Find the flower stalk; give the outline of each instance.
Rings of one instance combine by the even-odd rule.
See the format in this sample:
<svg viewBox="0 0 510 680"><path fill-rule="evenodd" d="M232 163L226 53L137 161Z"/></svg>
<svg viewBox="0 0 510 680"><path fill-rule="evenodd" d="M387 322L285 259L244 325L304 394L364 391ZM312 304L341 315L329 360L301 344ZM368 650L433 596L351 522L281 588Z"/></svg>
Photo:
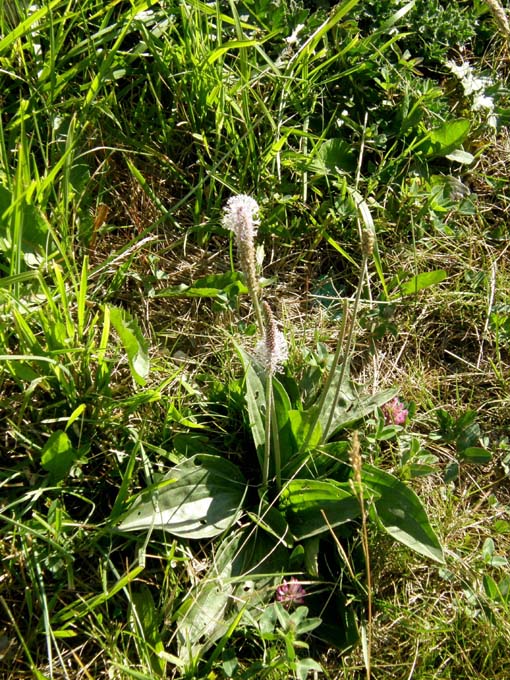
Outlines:
<svg viewBox="0 0 510 680"><path fill-rule="evenodd" d="M266 321L264 337L258 344L255 350L256 358L266 370L266 396L265 443L263 466L263 486L267 487L268 482L271 451L271 438L273 446L275 474L277 490L281 490L281 457L278 425L275 405L272 379L275 373L281 370L288 357L288 350L285 336L278 328L271 309L268 303L264 301L263 305Z"/></svg>
<svg viewBox="0 0 510 680"><path fill-rule="evenodd" d="M365 652L365 667L367 680L371 679L371 662L372 630L373 626L372 619L372 582L370 558L370 550L368 537L367 516L363 490L362 475L362 459L358 432L354 430L349 456L352 469L352 477L350 481L350 485L360 504L361 518L361 542L365 561L367 585L367 642Z"/></svg>
<svg viewBox="0 0 510 680"><path fill-rule="evenodd" d="M262 486L267 489L269 479L271 447L273 451L275 475L277 489L281 490L281 460L278 425L273 390L273 375L281 370L288 357L288 350L286 340L283 334L278 328L270 306L262 298L256 271L255 242L259 223L258 217L259 211L258 203L248 195L240 194L229 199L225 207L222 222L223 226L234 233L241 267L245 275L261 338L255 349L255 358L265 370L266 375L265 392L265 428L264 455L262 463Z"/></svg>
<svg viewBox="0 0 510 680"><path fill-rule="evenodd" d="M323 434L323 442L327 439L336 408L338 404L339 397L350 355L353 340L357 314L367 268L367 263L373 254L374 244L374 235L369 231L365 229L362 233L362 260L359 279L353 308L348 331L346 344L344 350L344 356L332 406L329 415L325 430ZM327 392L334 378L337 366L334 361L329 375L325 390ZM343 345L343 333L339 341L339 345ZM340 353L336 351L335 358L338 361ZM345 308L344 310L344 320L345 318Z"/></svg>
<svg viewBox="0 0 510 680"><path fill-rule="evenodd" d="M362 234L362 260L353 309L349 319L347 312L347 301L343 306L343 318L341 330L328 376L324 386L310 427L307 436L300 449L300 454L306 450L319 419L327 397L335 379L343 349L343 359L338 377L333 401L328 415L328 419L324 431L320 434L323 442L327 440L338 403L347 368L354 335L354 329L368 262L373 255L374 243L374 235L369 230L364 230Z"/></svg>

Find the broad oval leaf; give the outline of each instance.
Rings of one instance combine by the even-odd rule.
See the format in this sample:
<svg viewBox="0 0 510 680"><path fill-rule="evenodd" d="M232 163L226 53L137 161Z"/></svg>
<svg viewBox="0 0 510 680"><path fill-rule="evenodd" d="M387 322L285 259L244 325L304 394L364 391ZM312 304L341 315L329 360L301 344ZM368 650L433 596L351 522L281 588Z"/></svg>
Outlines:
<svg viewBox="0 0 510 680"><path fill-rule="evenodd" d="M63 430L56 430L50 437L45 444L42 451L41 464L44 469L49 472L53 483L62 481L68 474L80 453L74 449L68 436Z"/></svg>
<svg viewBox="0 0 510 680"><path fill-rule="evenodd" d="M459 459L462 461L467 463L484 465L490 462L492 458L491 452L481 447L475 446L470 446L459 451Z"/></svg>
<svg viewBox="0 0 510 680"><path fill-rule="evenodd" d="M362 471L362 480L365 486L376 495L371 506L371 516L383 527L385 531L395 539L418 553L444 564L444 558L442 548L436 535L429 522L427 514L420 500L414 491L394 476L374 466L365 464Z"/></svg>
<svg viewBox="0 0 510 680"><path fill-rule="evenodd" d="M469 120L465 119L456 119L445 122L437 128L431 130L425 143L422 148L428 156L447 156L459 148L466 137L469 131L471 124Z"/></svg>
<svg viewBox="0 0 510 680"><path fill-rule="evenodd" d="M165 476L162 481L148 488L138 496L118 527L122 531L161 529L179 537L200 539L213 537L228 529L240 516L242 504L247 486L243 476L236 465L220 457L206 454L198 454L172 468Z"/></svg>
<svg viewBox="0 0 510 680"><path fill-rule="evenodd" d="M359 500L353 494L348 483L339 483L332 480L304 480L296 479L291 482L282 490L281 497L280 509L286 513L287 520L295 537L299 540L313 536L328 531L332 528L357 518L360 514Z"/></svg>
<svg viewBox="0 0 510 680"><path fill-rule="evenodd" d="M188 663L207 651L218 638L225 634L232 622L245 611L255 610L257 619L260 615L261 607L274 592L275 576L287 568L289 551L279 540L266 532L249 525L245 529L235 530L226 537L220 543L209 570L191 590L177 613L176 619L177 639L179 655L184 662Z"/></svg>

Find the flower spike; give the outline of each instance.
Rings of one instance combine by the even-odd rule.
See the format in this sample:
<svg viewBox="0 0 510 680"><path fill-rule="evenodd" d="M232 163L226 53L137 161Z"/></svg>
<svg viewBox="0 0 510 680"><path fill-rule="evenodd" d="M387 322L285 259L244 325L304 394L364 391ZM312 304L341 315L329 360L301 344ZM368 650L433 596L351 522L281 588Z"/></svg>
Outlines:
<svg viewBox="0 0 510 680"><path fill-rule="evenodd" d="M271 309L268 303L264 301L263 305L266 318L266 326L264 336L259 342L255 349L255 355L257 359L271 376L278 372L282 372L283 364L288 360L288 346L284 335L278 328Z"/></svg>

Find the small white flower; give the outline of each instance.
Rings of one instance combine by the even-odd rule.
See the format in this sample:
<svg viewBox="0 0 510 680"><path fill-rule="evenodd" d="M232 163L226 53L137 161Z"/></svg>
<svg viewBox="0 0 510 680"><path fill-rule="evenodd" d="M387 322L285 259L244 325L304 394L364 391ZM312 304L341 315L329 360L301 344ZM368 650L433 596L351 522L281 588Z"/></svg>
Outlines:
<svg viewBox="0 0 510 680"><path fill-rule="evenodd" d="M471 98L471 110L476 111L486 110L487 115L487 121L490 126L496 128L497 124L497 118L494 114L494 101L492 97L485 94L487 89L494 83L490 78L482 76L476 76L471 66L466 61L459 65L452 61L447 61L446 65L459 80L464 92L464 96Z"/></svg>
<svg viewBox="0 0 510 680"><path fill-rule="evenodd" d="M459 65L454 62L450 60L446 62L446 65L459 80L462 80L468 77L472 76L472 68L468 62L463 62Z"/></svg>
<svg viewBox="0 0 510 680"><path fill-rule="evenodd" d="M487 118L487 124L492 128L497 131L498 123L498 117L494 114L490 114Z"/></svg>
<svg viewBox="0 0 510 680"><path fill-rule="evenodd" d="M239 243L252 243L257 233L259 222L257 218L259 211L259 207L257 201L248 195L243 194L239 194L228 199L227 203L224 209L222 224L226 229L233 231Z"/></svg>
<svg viewBox="0 0 510 680"><path fill-rule="evenodd" d="M494 109L494 102L492 97L487 96L483 94L476 94L473 100L472 109L476 111L482 109L487 109L491 111Z"/></svg>
<svg viewBox="0 0 510 680"><path fill-rule="evenodd" d="M291 35L286 38L285 37L285 41L289 46L298 42L298 36L304 27L304 24L298 24Z"/></svg>

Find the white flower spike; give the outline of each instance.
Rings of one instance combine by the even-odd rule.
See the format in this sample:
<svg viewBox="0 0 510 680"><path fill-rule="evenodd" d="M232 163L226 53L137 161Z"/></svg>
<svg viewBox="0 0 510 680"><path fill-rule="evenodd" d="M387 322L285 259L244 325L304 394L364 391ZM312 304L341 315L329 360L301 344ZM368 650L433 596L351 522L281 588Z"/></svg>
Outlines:
<svg viewBox="0 0 510 680"><path fill-rule="evenodd" d="M259 222L257 218L259 211L259 206L256 200L249 196L244 194L239 194L228 199L224 212L222 223L225 228L233 231L236 237L238 244L252 244L257 234Z"/></svg>
<svg viewBox="0 0 510 680"><path fill-rule="evenodd" d="M288 358L288 347L286 339L283 333L278 329L272 312L268 304L265 301L263 304L266 317L266 327L264 336L257 344L255 351L255 355L257 360L271 376L283 370L283 366Z"/></svg>

